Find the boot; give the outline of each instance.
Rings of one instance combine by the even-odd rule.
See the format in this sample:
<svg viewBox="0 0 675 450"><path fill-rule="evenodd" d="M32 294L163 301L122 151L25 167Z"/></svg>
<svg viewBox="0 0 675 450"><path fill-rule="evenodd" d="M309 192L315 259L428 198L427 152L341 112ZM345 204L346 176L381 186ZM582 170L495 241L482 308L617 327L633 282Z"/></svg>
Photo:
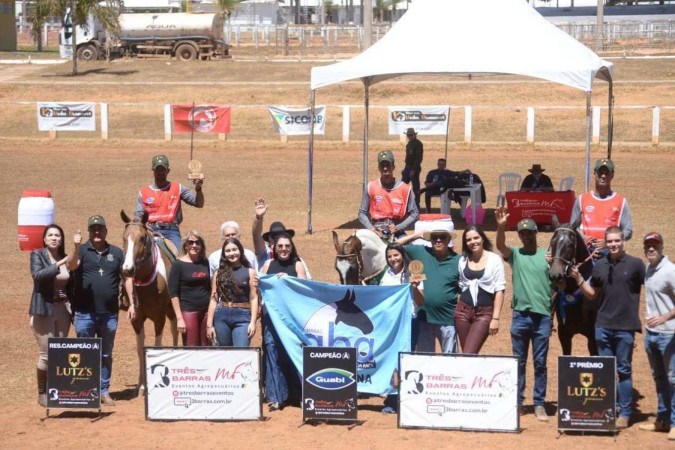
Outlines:
<svg viewBox="0 0 675 450"><path fill-rule="evenodd" d="M38 397L37 401L39 405L43 407L47 407L47 397L46 393L47 379L47 370L42 370L38 368L37 371L37 379Z"/></svg>

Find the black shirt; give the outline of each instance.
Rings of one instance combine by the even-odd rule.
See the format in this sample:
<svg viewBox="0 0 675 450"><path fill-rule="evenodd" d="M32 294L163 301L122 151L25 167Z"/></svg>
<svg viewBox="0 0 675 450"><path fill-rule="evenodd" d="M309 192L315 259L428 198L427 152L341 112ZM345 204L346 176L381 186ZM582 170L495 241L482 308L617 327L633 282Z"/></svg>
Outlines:
<svg viewBox="0 0 675 450"><path fill-rule="evenodd" d="M291 276L297 277L296 265L296 261L291 261L289 260L283 261L275 259L270 262L268 267L267 274L271 274L284 273Z"/></svg>
<svg viewBox="0 0 675 450"><path fill-rule="evenodd" d="M627 331L641 331L641 323L639 317L639 302L641 287L644 283L645 273L645 266L639 258L625 254L615 261L611 260L609 256L598 260L593 268L591 283L595 289L602 289L596 301L600 301L596 323L596 327Z"/></svg>
<svg viewBox="0 0 675 450"><path fill-rule="evenodd" d="M124 259L123 251L118 247L110 245L101 253L95 250L89 240L80 247L78 257L81 263L74 273L75 283L75 292L73 306L74 312L101 313L107 313L116 314L119 309L118 299L120 286L122 267Z"/></svg>
<svg viewBox="0 0 675 450"><path fill-rule="evenodd" d="M208 309L210 298L210 272L208 260L193 262L187 262L180 260L176 260L172 266L169 278L169 290L171 298L178 296L181 310L186 311L204 311Z"/></svg>
<svg viewBox="0 0 675 450"><path fill-rule="evenodd" d="M406 145L406 150L405 165L412 167L416 169L420 169L423 158L423 143L416 138L409 141Z"/></svg>

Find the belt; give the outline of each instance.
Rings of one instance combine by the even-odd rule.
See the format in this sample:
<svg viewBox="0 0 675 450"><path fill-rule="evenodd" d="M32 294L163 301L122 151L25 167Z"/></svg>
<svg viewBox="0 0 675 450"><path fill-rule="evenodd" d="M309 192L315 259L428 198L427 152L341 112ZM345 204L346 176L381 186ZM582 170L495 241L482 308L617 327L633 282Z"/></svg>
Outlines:
<svg viewBox="0 0 675 450"><path fill-rule="evenodd" d="M250 303L249 302L245 303L238 303L230 302L218 301L218 306L229 308L241 308L250 309L251 307Z"/></svg>
<svg viewBox="0 0 675 450"><path fill-rule="evenodd" d="M167 228L172 226L176 226L179 225L175 222L167 222L157 221L155 222L151 222L150 225L153 226L160 228Z"/></svg>

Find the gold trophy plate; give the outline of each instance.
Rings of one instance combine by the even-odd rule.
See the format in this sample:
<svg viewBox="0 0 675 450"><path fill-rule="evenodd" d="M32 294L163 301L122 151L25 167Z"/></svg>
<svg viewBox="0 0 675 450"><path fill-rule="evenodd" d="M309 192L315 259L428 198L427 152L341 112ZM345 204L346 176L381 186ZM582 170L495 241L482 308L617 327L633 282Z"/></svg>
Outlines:
<svg viewBox="0 0 675 450"><path fill-rule="evenodd" d="M205 175L201 172L202 168L202 165L200 161L194 159L189 161L188 166L189 171L188 178L190 180L203 180Z"/></svg>
<svg viewBox="0 0 675 450"><path fill-rule="evenodd" d="M423 273L424 269L424 266L422 262L418 260L414 260L409 263L408 269L411 275L411 281L423 281L427 279L426 275Z"/></svg>

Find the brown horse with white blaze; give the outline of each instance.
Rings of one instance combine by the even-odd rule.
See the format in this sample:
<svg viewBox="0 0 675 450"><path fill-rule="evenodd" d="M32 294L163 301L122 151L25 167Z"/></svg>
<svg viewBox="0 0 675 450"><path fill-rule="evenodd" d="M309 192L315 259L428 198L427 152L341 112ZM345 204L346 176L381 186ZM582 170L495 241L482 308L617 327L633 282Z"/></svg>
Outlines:
<svg viewBox="0 0 675 450"><path fill-rule="evenodd" d="M137 352L139 360L139 376L137 390L142 391L145 387L145 373L144 346L145 342L144 323L148 318L153 322L155 333L155 346L161 346L163 331L167 317L170 322L173 346L177 346L178 334L175 314L171 304L168 288L168 274L171 268L171 262L160 250L155 240L152 232L147 225L147 212L141 218L135 217L131 220L122 209L120 216L126 225L123 234L125 259L123 265L123 272L126 277L133 277L133 299L135 310L135 317L131 322L136 336Z"/></svg>

